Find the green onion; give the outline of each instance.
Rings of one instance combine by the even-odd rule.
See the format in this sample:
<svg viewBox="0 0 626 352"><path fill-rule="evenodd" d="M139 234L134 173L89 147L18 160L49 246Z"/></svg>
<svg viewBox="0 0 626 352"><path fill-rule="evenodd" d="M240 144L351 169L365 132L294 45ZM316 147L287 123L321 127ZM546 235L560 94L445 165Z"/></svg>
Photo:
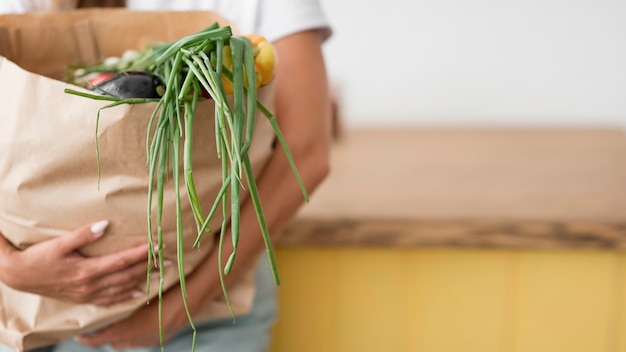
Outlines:
<svg viewBox="0 0 626 352"><path fill-rule="evenodd" d="M147 216L148 240L153 243L156 224L157 249L150 245L147 290L149 290L152 266L156 264L160 272L159 289L159 325L162 330L162 304L164 268L162 221L163 217L164 191L168 177L172 176L175 189L176 212L177 258L180 284L187 316L193 328L193 322L187 303L187 296L184 272L184 252L180 184L179 158L182 153L183 180L198 232L193 247L199 247L203 233L210 232L209 223L222 205L223 215L218 246L219 276L224 296L234 319L236 318L228 297L224 278L231 270L235 261L240 235L240 218L241 190L246 183L255 210L276 284L280 282L268 229L248 152L251 146L257 112L261 112L267 117L296 177L305 198L308 202L308 195L276 120L257 98L254 64L254 48L245 36L233 36L230 26L222 27L214 24L201 31L168 43L156 45L132 59L123 63L123 68L150 72L165 82L165 90L161 99L122 99L108 95L92 94L70 89L64 91L78 96L110 102L99 110L96 119L98 126L100 117L100 110L123 104L139 104L156 102L154 111L149 121L146 140L147 164L149 180ZM221 187L208 213L204 215L197 192L193 173L192 162L194 130L193 125L201 90L207 92L215 102L215 112L214 116L217 157L221 159ZM222 270L224 239L228 226L231 230L233 250ZM223 49L226 44L231 45L232 57L232 72L223 65ZM222 85L222 76L232 81L234 86L233 103L230 103ZM103 68L100 64L85 68L83 72L92 72ZM96 157L100 176L99 152L96 126ZM156 200L156 215L151 211Z"/></svg>

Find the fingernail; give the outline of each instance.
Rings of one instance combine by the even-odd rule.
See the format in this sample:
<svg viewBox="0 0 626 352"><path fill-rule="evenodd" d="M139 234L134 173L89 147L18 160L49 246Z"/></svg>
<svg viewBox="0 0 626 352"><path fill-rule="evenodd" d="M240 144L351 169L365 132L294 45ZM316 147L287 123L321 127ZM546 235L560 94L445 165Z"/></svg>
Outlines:
<svg viewBox="0 0 626 352"><path fill-rule="evenodd" d="M160 250L158 249L165 249L166 247L166 245L164 244L161 245L161 248L159 248L159 247L158 243L153 243L152 247L155 252L157 252Z"/></svg>
<svg viewBox="0 0 626 352"><path fill-rule="evenodd" d="M92 224L90 228L90 232L95 236L99 236L103 234L105 229L107 228L109 224L109 220L103 220Z"/></svg>
<svg viewBox="0 0 626 352"><path fill-rule="evenodd" d="M146 294L142 291L136 290L131 293L132 298L137 298L146 296L144 295Z"/></svg>
<svg viewBox="0 0 626 352"><path fill-rule="evenodd" d="M164 268L169 267L174 265L174 261L167 259L163 261L163 266ZM158 268L160 263L158 261L154 263L154 267L157 268ZM156 271L157 273L160 271Z"/></svg>

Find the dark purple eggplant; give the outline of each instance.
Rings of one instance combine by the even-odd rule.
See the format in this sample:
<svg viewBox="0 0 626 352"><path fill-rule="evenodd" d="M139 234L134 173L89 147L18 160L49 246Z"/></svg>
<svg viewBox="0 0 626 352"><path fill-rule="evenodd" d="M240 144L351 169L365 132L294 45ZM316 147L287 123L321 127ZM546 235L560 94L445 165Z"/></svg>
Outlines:
<svg viewBox="0 0 626 352"><path fill-rule="evenodd" d="M108 79L97 85L92 89L95 91L112 95L121 98L161 98L159 91L163 92L163 85L157 77L149 73L138 71L130 71L121 73L113 77Z"/></svg>

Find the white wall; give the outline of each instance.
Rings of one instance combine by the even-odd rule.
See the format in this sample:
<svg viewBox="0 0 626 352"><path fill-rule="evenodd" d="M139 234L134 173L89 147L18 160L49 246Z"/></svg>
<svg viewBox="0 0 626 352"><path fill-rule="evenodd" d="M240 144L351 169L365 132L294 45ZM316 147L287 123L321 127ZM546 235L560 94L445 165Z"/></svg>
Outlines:
<svg viewBox="0 0 626 352"><path fill-rule="evenodd" d="M626 127L626 0L393 0L379 1L357 0L320 0L334 27L334 36L326 43L325 52L331 78L337 84L342 101L345 123L349 125L399 125L612 126Z"/></svg>

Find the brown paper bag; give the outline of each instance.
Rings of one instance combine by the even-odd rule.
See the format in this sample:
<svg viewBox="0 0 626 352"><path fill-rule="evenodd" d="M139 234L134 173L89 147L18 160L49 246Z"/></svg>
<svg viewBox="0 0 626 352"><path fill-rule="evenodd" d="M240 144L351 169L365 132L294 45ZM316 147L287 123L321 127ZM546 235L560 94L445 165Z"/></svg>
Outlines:
<svg viewBox="0 0 626 352"><path fill-rule="evenodd" d="M84 255L95 256L113 252L147 241L147 194L149 186L145 146L148 121L156 104L124 105L102 110L98 131L101 173L99 179L95 147L96 113L105 103L64 93L65 87L78 88L50 77L59 78L65 64L97 62L108 56L118 56L127 49L137 49L156 41L169 41L197 31L217 21L223 25L229 22L210 12L140 13L123 10L81 10L64 13L0 16L0 49L5 57L0 57L0 199L0 232L19 249L55 236L62 236L79 227L101 219L108 219L111 223L106 235L84 251ZM107 307L72 304L14 290L0 283L0 342L20 350L51 344L122 319L147 302L144 297ZM203 210L209 210L221 185L221 162L216 158L213 116L214 106L212 100L199 103L194 130L194 175ZM183 201L185 244L185 270L188 274L213 248L213 236L205 235L205 240L198 250L191 248L196 236L196 225L186 200L185 186L180 184ZM250 156L256 174L260 173L270 154L274 137L272 127L263 116L258 116ZM176 260L175 207L174 190L171 181L165 195L163 224L167 259ZM254 289L251 271L243 281L227 290L237 315L250 310ZM230 315L225 302L221 299L208 304L200 320ZM273 92L271 85L258 90L259 99L272 108ZM178 271L173 265L165 274L166 288L178 283ZM215 216L210 229L219 229L222 218ZM159 291L155 285L150 291L152 299Z"/></svg>

